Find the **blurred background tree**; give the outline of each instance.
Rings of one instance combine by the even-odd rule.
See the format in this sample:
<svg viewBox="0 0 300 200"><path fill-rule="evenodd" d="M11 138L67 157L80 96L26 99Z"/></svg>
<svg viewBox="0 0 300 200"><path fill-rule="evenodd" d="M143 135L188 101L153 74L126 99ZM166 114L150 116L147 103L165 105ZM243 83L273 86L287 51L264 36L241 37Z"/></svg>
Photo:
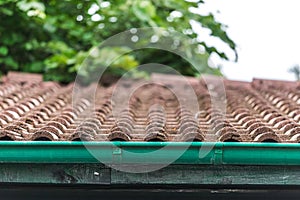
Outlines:
<svg viewBox="0 0 300 200"><path fill-rule="evenodd" d="M295 65L289 69L289 72L295 75L296 80L299 81L300 79L300 67L297 63L297 65Z"/></svg>
<svg viewBox="0 0 300 200"><path fill-rule="evenodd" d="M63 82L73 81L81 64L88 54L89 50L111 36L133 28L150 27L162 27L170 31L175 30L184 34L190 38L193 43L187 51L194 50L201 61L206 64L202 67L200 73L208 73L221 75L220 69L207 65L209 56L216 52L220 57L228 60L228 56L222 52L200 40L198 35L192 27L192 23L199 23L203 27L209 29L212 36L218 38L224 43L236 54L236 46L233 40L228 37L225 25L216 21L213 14L201 15L195 11L205 3L201 0L186 1L182 0L115 0L111 1L91 0L77 0L67 1L45 0L0 0L0 68L2 74L10 70L30 72L43 73L45 80L53 80ZM162 50L146 49L123 55L115 64L110 73L118 75L143 63L159 63L171 66L183 74L195 76L200 74L188 62L176 55ZM122 47L118 48L106 49L106 53L122 54Z"/></svg>

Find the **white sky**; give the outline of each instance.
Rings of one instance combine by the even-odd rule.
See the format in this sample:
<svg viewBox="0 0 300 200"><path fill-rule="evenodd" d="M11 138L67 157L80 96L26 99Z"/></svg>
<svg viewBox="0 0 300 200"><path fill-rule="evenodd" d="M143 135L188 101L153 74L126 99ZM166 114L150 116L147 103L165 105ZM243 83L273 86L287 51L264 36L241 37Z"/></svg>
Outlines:
<svg viewBox="0 0 300 200"><path fill-rule="evenodd" d="M287 80L295 80L293 74L288 73L288 68L296 64L300 63L300 56L299 52L300 44L300 0L288 0L284 1L274 0L206 0L203 10L215 11L219 10L221 12L216 14L217 20L229 26L227 30L230 37L235 41L238 46L239 59L237 63L223 61L215 58L212 59L215 64L223 64L223 72L227 78L237 80L243 80L250 81L254 78L278 79ZM208 44L216 45L225 50L224 46L219 45L218 41L213 40L209 40Z"/></svg>

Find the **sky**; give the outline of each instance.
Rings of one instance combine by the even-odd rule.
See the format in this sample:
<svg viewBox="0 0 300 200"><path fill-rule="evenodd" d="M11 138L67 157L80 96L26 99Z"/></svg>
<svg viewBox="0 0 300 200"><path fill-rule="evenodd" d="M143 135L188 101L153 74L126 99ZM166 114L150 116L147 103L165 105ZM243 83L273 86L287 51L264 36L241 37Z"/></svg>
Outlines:
<svg viewBox="0 0 300 200"><path fill-rule="evenodd" d="M204 13L210 11L216 14L216 19L221 22L228 25L227 32L230 37L235 41L238 47L238 52L239 58L237 63L222 60L215 56L211 58L212 62L216 65L221 64L223 67L223 73L228 79L250 81L254 78L274 79L283 80L295 80L294 74L288 73L288 69L295 64L300 64L300 14L299 10L300 0L288 0L284 1L274 0L207 0L200 11ZM216 39L206 39L207 43L213 45L226 52L230 52L226 46Z"/></svg>

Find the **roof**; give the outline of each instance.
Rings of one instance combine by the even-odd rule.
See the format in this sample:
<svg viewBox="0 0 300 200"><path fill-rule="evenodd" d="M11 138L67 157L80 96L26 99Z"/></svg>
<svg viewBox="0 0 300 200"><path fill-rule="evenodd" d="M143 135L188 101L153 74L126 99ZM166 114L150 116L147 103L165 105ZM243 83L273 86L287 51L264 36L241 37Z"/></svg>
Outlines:
<svg viewBox="0 0 300 200"><path fill-rule="evenodd" d="M219 142L273 142L294 143L300 141L300 111L299 106L300 100L299 83L293 82L255 79L251 82L244 82L227 80L219 77L209 76L202 78L195 78L172 75L153 74L149 80L122 80L108 87L98 85L95 95L95 102L90 95L92 87L81 87L74 103L74 83L63 85L53 82L43 82L40 75L13 72L2 78L0 86L0 140L28 141L41 140L64 141L84 140L93 141L188 141Z"/></svg>

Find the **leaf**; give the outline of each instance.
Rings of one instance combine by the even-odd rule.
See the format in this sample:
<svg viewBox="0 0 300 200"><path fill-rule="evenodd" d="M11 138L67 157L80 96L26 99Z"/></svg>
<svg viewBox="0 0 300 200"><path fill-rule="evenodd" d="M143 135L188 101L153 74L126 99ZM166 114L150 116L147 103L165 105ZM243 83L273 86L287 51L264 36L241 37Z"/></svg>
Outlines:
<svg viewBox="0 0 300 200"><path fill-rule="evenodd" d="M156 16L156 8L154 6L151 2L152 1L144 0L137 0L139 1L135 1L132 7L133 12L136 16L138 18L143 21L148 21L152 18Z"/></svg>
<svg viewBox="0 0 300 200"><path fill-rule="evenodd" d="M12 69L13 70L18 70L18 63L11 57L7 57L3 59L3 63L8 66L8 68Z"/></svg>
<svg viewBox="0 0 300 200"><path fill-rule="evenodd" d="M181 33L191 31L185 36L195 41L194 46L187 42L181 42L176 49L193 58L200 71L195 70L188 62L178 56L158 50L149 51L144 49L139 52L130 53L131 49L126 46L117 46L101 50L101 54L96 57L88 68L83 74L87 77L98 66L111 65L109 73L121 75L127 70L131 71L133 75L143 74L135 70L135 65L155 62L171 66L184 75L196 75L203 72L216 73L216 69L212 71L207 63L208 56L213 53L217 53L221 57L226 58L225 52L219 52L217 48L208 46L197 40L198 36L192 29L191 21L198 22L211 31L212 36L220 39L235 52L235 43L227 34L223 24L216 21L213 15L203 16L198 13L192 13L190 7L198 7L203 1L199 0L124 0L110 1L110 5L102 7L102 3L97 0L77 1L62 1L58 3L53 0L46 1L38 0L0 0L0 13L1 17L0 24L0 61L5 67L0 67L0 73L9 70L15 69L36 72L47 72L44 77L51 80L68 81L74 80L74 75L80 67L82 62L88 55L90 47L97 46L108 38L123 31L138 27L161 27L167 30L175 30ZM101 22L92 21L88 12L94 4L100 6L96 13L103 16ZM192 54L198 50L197 45L203 46L205 56ZM166 20L175 11L182 13L182 17L176 17L172 20ZM139 46L150 42L139 37ZM166 39L160 33L160 42ZM111 18L116 18L117 22L110 22Z"/></svg>
<svg viewBox="0 0 300 200"><path fill-rule="evenodd" d="M31 50L33 47L31 43L30 42L26 42L28 43L25 43L25 49L27 50Z"/></svg>
<svg viewBox="0 0 300 200"><path fill-rule="evenodd" d="M6 56L8 53L8 48L4 46L0 46L0 55Z"/></svg>
<svg viewBox="0 0 300 200"><path fill-rule="evenodd" d="M11 16L13 15L13 11L7 8L3 7L1 8L0 9L0 13L2 13L6 15Z"/></svg>
<svg viewBox="0 0 300 200"><path fill-rule="evenodd" d="M43 62L34 62L30 64L30 72L39 73L43 72L44 66Z"/></svg>
<svg viewBox="0 0 300 200"><path fill-rule="evenodd" d="M51 33L53 33L57 30L56 26L53 25L49 23L45 23L43 27L45 30Z"/></svg>
<svg viewBox="0 0 300 200"><path fill-rule="evenodd" d="M41 11L45 11L45 7L43 3L40 2L30 1L29 2L25 0L21 1L20 0L17 4L18 8L23 11L28 11L32 9L38 10Z"/></svg>

